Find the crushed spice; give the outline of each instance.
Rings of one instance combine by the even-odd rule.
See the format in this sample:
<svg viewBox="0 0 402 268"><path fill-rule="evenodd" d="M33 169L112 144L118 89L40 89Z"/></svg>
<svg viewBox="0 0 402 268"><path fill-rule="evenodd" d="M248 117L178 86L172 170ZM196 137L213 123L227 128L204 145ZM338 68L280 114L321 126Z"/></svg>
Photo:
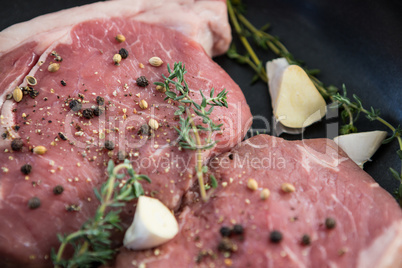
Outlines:
<svg viewBox="0 0 402 268"><path fill-rule="evenodd" d="M81 111L82 105L82 104L76 100L72 100L69 104L69 108L75 112L79 111L80 109Z"/></svg>
<svg viewBox="0 0 402 268"><path fill-rule="evenodd" d="M40 207L41 203L39 198L37 197L32 197L28 202L28 207L31 209L36 209Z"/></svg>
<svg viewBox="0 0 402 268"><path fill-rule="evenodd" d="M53 188L53 193L56 195L60 195L64 190L64 188L60 185L58 185Z"/></svg>
<svg viewBox="0 0 402 268"><path fill-rule="evenodd" d="M94 117L94 113L93 109L88 108L88 109L83 110L83 114L82 112L84 118L89 119L93 118Z"/></svg>
<svg viewBox="0 0 402 268"><path fill-rule="evenodd" d="M11 149L14 151L21 151L22 148L24 144L21 138L18 138L14 139L11 143Z"/></svg>

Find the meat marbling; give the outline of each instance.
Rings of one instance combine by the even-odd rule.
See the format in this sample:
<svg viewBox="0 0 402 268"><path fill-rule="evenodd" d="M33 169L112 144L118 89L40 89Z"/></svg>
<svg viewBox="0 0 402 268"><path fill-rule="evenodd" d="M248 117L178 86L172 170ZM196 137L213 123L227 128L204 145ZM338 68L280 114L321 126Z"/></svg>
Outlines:
<svg viewBox="0 0 402 268"><path fill-rule="evenodd" d="M0 196L0 267L38 267L51 266L50 249L58 245L56 234L77 230L94 212L98 204L93 194L93 188L99 186L107 178L105 165L110 158L117 160L119 151L132 161L137 172L149 175L153 183L144 185L146 193L160 199L171 209L177 209L185 192L194 182L194 152L180 149L172 145L178 136L174 128L178 123L174 115L176 104L164 100L165 95L155 90L154 81L161 81L161 74L167 75L166 64L180 61L186 64L186 78L194 99L200 101L199 89L207 96L213 87L217 93L225 88L229 91L228 98L229 108L215 108L211 118L223 124L222 133L216 136L220 141L216 148L203 153L206 160L212 155L228 150L242 140L251 122L251 114L240 89L220 67L212 61L208 54L221 53L217 47L225 44L219 36L230 36L223 1L115 1L91 5L40 17L30 22L11 27L0 34L1 41L15 34L9 43L1 42L0 69L3 76L1 82L1 115ZM25 79L27 74L34 76L39 83L33 88L39 92L37 97L26 95L19 104L5 98L17 86L27 86ZM97 96L104 97L106 110L101 116L87 119L82 116L83 109L95 106ZM139 130L152 118L156 119L160 126L149 136ZM113 65L112 56L124 47L129 53L128 58L122 60L119 66ZM56 62L52 51L56 51L62 58L59 71L52 73L48 71L49 62ZM131 223L133 215L133 203L125 208L123 219L124 228ZM21 152L11 150L10 142L20 137L24 144ZM195 9L198 17L221 14L220 19L200 20L200 25L192 18ZM82 99L82 109L78 112L71 111L69 103L73 100ZM28 209L28 201L35 196L42 200L38 209ZM151 66L147 61L154 56L160 57L165 63L159 67ZM31 149L40 145L48 149L45 155L32 154ZM138 86L135 79L143 75L150 81L147 87ZM103 147L106 140L112 140L116 147L110 152ZM30 174L24 175L20 169L24 164L29 164L33 167ZM65 191L60 195L54 195L53 188L57 185L62 185ZM118 43L114 37L120 33L125 34L126 42ZM138 104L140 100L146 100L149 107L143 111ZM164 8L172 11L165 18L159 14ZM170 16L175 16L177 24L166 24ZM145 19L152 23L142 23Z"/></svg>
<svg viewBox="0 0 402 268"><path fill-rule="evenodd" d="M402 213L392 196L383 189L340 150L331 140L323 139L296 141L289 141L265 135L259 135L245 141L231 151L218 156L210 161L210 170L217 178L219 185L207 203L200 202L197 192L189 192L179 215L180 232L174 239L157 249L135 252L124 249L118 256L115 267L141 267L141 263L148 267L277 267L298 267L381 268L402 267ZM231 227L238 223L244 227L244 235L232 236L231 241L237 245L237 250L229 254L218 250L222 237L219 230L223 226ZM275 230L280 231L284 238L278 243L273 243L270 239L270 233ZM258 190L252 191L246 186L250 177L258 182ZM295 192L285 193L281 188L283 183L291 183L295 188ZM326 228L325 221L328 217L335 219L335 227L331 229ZM262 200L259 195L264 188L271 190L267 200ZM302 244L302 235L309 235L310 243Z"/></svg>

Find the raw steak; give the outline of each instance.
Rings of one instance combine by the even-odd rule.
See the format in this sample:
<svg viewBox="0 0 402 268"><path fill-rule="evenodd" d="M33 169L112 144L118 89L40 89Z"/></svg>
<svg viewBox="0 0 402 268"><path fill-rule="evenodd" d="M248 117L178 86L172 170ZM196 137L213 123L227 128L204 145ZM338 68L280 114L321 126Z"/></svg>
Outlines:
<svg viewBox="0 0 402 268"><path fill-rule="evenodd" d="M225 88L229 91L228 98L229 108L215 108L211 118L223 124L223 131L215 137L221 141L215 148L204 153L205 161L212 155L228 150L241 141L251 122L251 114L240 89L220 67L214 63L205 51L212 52L221 40L202 46L187 36L213 40L220 35L209 30L214 25L215 17L206 25L196 25L192 8L204 10L203 15L208 16L222 10L223 2L205 1L116 1L108 3L101 3L44 16L30 22L11 27L0 34L0 40L14 35L16 40L6 44L1 40L0 70L4 78L0 81L1 111L0 198L0 267L40 267L53 265L49 259L50 249L59 245L55 234L76 231L94 212L98 204L93 194L93 188L98 186L106 180L105 165L109 159L130 158L137 172L149 175L153 183L144 185L146 193L160 199L171 209L178 209L183 195L194 182L194 152L179 149L175 142L178 136L174 128L179 123L174 115L177 104L164 101L164 95L155 90L153 82L162 80L161 74L167 75L166 64L181 61L186 64L186 78L194 99L200 100L200 88L207 96L213 87L217 93ZM27 86L24 77L29 74L39 81L19 103L5 98L17 86ZM99 117L83 112L88 108L98 106L96 97L103 97L105 110ZM176 16L178 25L166 25L159 9L173 10L166 16ZM59 70L53 73L48 71L49 62L56 62L52 50L62 57ZM122 47L130 54L116 66L111 59ZM126 228L133 218L133 203L125 208L123 222ZM143 127L152 118L159 122L159 128L153 132ZM151 66L147 61L154 56L160 57L164 62L160 67ZM28 209L28 201L37 196L41 203L37 209ZM11 141L20 139L24 143L21 151L11 149ZM38 146L45 146L48 150L44 155L34 154L30 150ZM149 86L141 87L135 82L139 76L145 76L149 82ZM183 30L186 36L171 28L180 28L186 20L191 24ZM213 31L225 30L221 34L227 37L226 20ZM82 107L80 111L74 111L73 100L81 100ZM65 189L62 194L56 196L53 192L56 185L60 185ZM24 174L20 168L29 163L32 167L30 174ZM125 35L126 41L119 44L114 38L120 33ZM148 108L142 110L139 105L140 99L148 102ZM112 141L114 146L105 146L105 141ZM146 18L153 24L140 23ZM139 12L138 20L130 18ZM32 33L31 38L24 39L27 33Z"/></svg>
<svg viewBox="0 0 402 268"><path fill-rule="evenodd" d="M231 151L218 156L210 162L210 170L218 178L219 185L208 203L199 202L198 195L189 193L182 211L178 216L181 231L173 240L164 245L152 250L134 252L123 249L117 258L115 267L141 267L141 263L148 267L251 267L338 267L342 268L355 267L363 268L402 267L402 213L395 200L368 175L346 156L332 141L324 139L297 141L289 141L265 135L260 135L247 140ZM233 235L227 240L223 239L220 233L221 226L232 227L236 224L241 225L244 230L243 234ZM246 186L250 177L258 182L258 190L252 191ZM281 189L283 183L290 183L295 187L295 191L286 193ZM270 196L265 201L260 198L262 189L270 189ZM271 233L275 230L282 234L282 240L278 239L277 232L271 242ZM335 219L335 227L325 223L327 218ZM228 241L236 245L234 248Z"/></svg>

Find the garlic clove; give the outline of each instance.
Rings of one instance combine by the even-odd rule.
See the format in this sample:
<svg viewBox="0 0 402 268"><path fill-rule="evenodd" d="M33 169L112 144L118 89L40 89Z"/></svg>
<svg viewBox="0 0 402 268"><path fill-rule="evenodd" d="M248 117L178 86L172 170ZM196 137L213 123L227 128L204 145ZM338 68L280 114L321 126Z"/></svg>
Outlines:
<svg viewBox="0 0 402 268"><path fill-rule="evenodd" d="M326 105L325 101L303 69L296 65L289 65L285 58L280 58L267 63L267 73L269 81L269 90L271 97L274 116L284 127L293 128L301 128L306 127L321 119L326 114ZM303 131L294 131L300 133ZM286 128L283 129L287 132Z"/></svg>
<svg viewBox="0 0 402 268"><path fill-rule="evenodd" d="M123 243L126 248L136 250L140 250L152 248L160 245L172 239L179 231L179 227L175 217L165 205L157 199L140 195L138 202L136 211L133 222L126 232Z"/></svg>
<svg viewBox="0 0 402 268"><path fill-rule="evenodd" d="M338 136L333 139L336 144L358 165L363 169L363 164L369 160L374 154L380 146L382 142L387 136L387 132L383 131L373 131L369 132L354 133L343 135Z"/></svg>

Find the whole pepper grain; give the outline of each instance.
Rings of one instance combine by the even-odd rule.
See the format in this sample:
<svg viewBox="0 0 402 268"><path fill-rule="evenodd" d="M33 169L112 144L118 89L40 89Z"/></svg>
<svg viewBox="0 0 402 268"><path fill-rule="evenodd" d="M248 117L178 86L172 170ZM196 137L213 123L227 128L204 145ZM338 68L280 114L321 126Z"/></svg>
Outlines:
<svg viewBox="0 0 402 268"><path fill-rule="evenodd" d="M103 114L104 110L104 108L100 106L101 107L97 107L93 110L93 114L96 116L101 116L99 115Z"/></svg>
<svg viewBox="0 0 402 268"><path fill-rule="evenodd" d="M238 224L235 224L232 231L234 235L235 234L236 235L240 235L244 233L244 229L242 225Z"/></svg>
<svg viewBox="0 0 402 268"><path fill-rule="evenodd" d="M226 226L222 226L220 229L220 233L222 237L228 237L230 236L232 231L231 228L230 228Z"/></svg>
<svg viewBox="0 0 402 268"><path fill-rule="evenodd" d="M89 119L90 119L94 117L94 113L93 109L88 108L88 109L83 110L83 113L82 114L84 118Z"/></svg>
<svg viewBox="0 0 402 268"><path fill-rule="evenodd" d="M336 223L335 219L334 219L330 217L329 217L325 219L325 225L327 229L332 229L336 227Z"/></svg>
<svg viewBox="0 0 402 268"><path fill-rule="evenodd" d="M58 185L53 188L53 193L56 195L60 195L64 190L64 188L60 185Z"/></svg>
<svg viewBox="0 0 402 268"><path fill-rule="evenodd" d="M105 101L103 97L99 96L97 96L96 99L97 104L100 105L104 105L104 101Z"/></svg>
<svg viewBox="0 0 402 268"><path fill-rule="evenodd" d="M145 87L149 85L149 83L146 77L145 76L141 76L137 78L136 81L137 85L141 87Z"/></svg>
<svg viewBox="0 0 402 268"><path fill-rule="evenodd" d="M14 139L11 143L11 147L13 151L21 151L24 144L21 138L18 138Z"/></svg>
<svg viewBox="0 0 402 268"><path fill-rule="evenodd" d="M283 238L283 237L282 233L276 230L275 230L271 232L269 237L271 242L274 243L280 243Z"/></svg>
<svg viewBox="0 0 402 268"><path fill-rule="evenodd" d="M28 175L31 173L32 167L30 164L26 164L22 166L21 169L20 169L23 174Z"/></svg>
<svg viewBox="0 0 402 268"><path fill-rule="evenodd" d="M114 143L112 141L106 140L104 144L106 149L109 150L113 150L114 148Z"/></svg>
<svg viewBox="0 0 402 268"><path fill-rule="evenodd" d="M40 207L41 203L39 198L37 197L32 197L28 202L28 207L31 209L36 209Z"/></svg>
<svg viewBox="0 0 402 268"><path fill-rule="evenodd" d="M122 58L122 59L126 59L127 58L129 54L127 50L125 48L121 48L119 51L119 53Z"/></svg>

